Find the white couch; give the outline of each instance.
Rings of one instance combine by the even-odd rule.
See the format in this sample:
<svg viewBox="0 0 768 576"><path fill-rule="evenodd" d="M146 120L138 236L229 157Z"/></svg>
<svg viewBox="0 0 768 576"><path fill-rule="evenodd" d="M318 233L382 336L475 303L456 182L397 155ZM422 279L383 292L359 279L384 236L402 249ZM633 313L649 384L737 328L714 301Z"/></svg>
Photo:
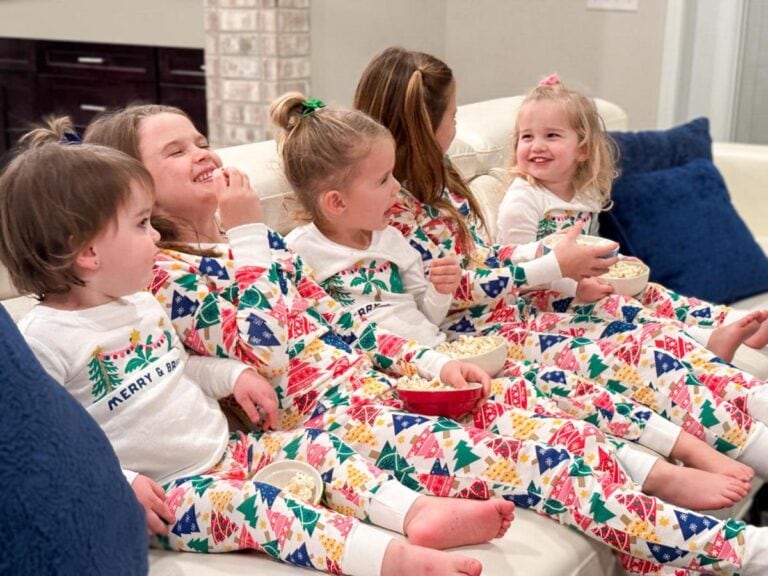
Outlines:
<svg viewBox="0 0 768 576"><path fill-rule="evenodd" d="M553 576L609 576L621 573L610 550L575 532L526 510L518 510L512 527L503 539L484 545L463 548L462 552L476 557L484 563L484 574L492 576L520 576L534 574ZM507 143L521 97L509 97L459 107L457 137L449 153L481 200L489 223L495 222L495 208L503 192L501 186ZM723 173L736 206L764 247L768 246L768 223L760 215L768 214L768 199L761 195L763 182L768 181L768 147L717 143L714 148L716 165ZM290 189L280 171L274 141L267 141L219 150L224 163L244 170L262 198L268 222L278 231L285 232L293 225L285 201L290 195ZM275 562L262 555L252 554L229 554L219 555L181 554L151 550L150 555L150 576L210 576L241 573L257 573L265 576L307 573L301 569ZM609 130L625 130L628 116L617 106L598 99L598 106ZM18 298L0 277L0 294L16 319L30 307L30 299ZM740 364L764 376L768 374L768 360L758 352L739 359ZM738 304L745 308L768 307L768 293ZM720 514L739 515L750 505L747 499L737 508Z"/></svg>

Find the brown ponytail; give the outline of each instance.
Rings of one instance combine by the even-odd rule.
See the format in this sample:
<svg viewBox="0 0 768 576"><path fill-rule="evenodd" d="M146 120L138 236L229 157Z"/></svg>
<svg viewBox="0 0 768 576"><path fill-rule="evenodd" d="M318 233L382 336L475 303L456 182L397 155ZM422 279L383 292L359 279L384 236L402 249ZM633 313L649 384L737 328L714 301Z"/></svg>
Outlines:
<svg viewBox="0 0 768 576"><path fill-rule="evenodd" d="M442 197L444 188L465 199L470 206L471 216L485 228L485 222L479 204L467 184L450 162L445 159L435 136L435 132L445 113L454 83L452 71L445 63L430 55L392 46L374 57L364 71L356 91L354 102L356 108L368 114L388 128L395 139L397 148L395 175L419 201L449 213L458 229L458 241L464 253L472 254L475 247L469 229L456 208Z"/></svg>

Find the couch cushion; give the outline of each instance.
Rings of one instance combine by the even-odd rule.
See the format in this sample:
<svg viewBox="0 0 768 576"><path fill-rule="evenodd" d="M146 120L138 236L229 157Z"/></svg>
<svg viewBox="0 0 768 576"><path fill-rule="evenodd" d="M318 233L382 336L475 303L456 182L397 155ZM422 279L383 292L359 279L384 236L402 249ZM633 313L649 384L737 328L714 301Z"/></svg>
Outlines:
<svg viewBox="0 0 768 576"><path fill-rule="evenodd" d="M502 538L485 544L455 548L456 552L477 558L483 565L483 574L508 576L542 574L549 576L613 576L620 572L615 557L609 548L547 518L540 516L530 510L516 509L515 519L506 535ZM279 563L263 554L192 554L169 551L151 550L149 557L150 565L149 576L222 576L226 574L257 574L264 576L314 575L319 573Z"/></svg>
<svg viewBox="0 0 768 576"><path fill-rule="evenodd" d="M148 570L145 514L125 479L116 456L106 436L89 414L64 388L45 373L6 312L0 306L0 338L4 344L0 367L0 436L3 440L0 450L0 476L3 493L0 499L0 539L3 543L0 558L0 574L109 574L144 575Z"/></svg>
<svg viewBox="0 0 768 576"><path fill-rule="evenodd" d="M721 176L710 160L710 142L707 119L699 119L681 127L666 131L614 135L622 150L621 175L613 187L614 209L602 215L601 224L603 234L620 242L623 253L641 258L650 266L652 279L678 292L720 303L728 303L768 290L768 260L733 207Z"/></svg>
<svg viewBox="0 0 768 576"><path fill-rule="evenodd" d="M709 122L707 118L702 117L668 130L631 132L612 132L611 135L619 146L621 177L639 173L656 171L683 165L697 158L712 160L712 142L709 132Z"/></svg>

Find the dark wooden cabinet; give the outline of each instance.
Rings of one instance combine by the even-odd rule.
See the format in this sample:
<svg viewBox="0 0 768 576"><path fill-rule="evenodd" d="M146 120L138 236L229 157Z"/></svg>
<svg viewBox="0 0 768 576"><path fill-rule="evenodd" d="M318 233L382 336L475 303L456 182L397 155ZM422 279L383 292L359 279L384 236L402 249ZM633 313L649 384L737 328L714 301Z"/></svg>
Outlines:
<svg viewBox="0 0 768 576"><path fill-rule="evenodd" d="M166 48L158 50L158 98L160 103L175 106L187 112L193 120L196 126L202 133L207 134L207 110L205 94L205 77L204 54L203 50Z"/></svg>
<svg viewBox="0 0 768 576"><path fill-rule="evenodd" d="M32 124L49 114L70 116L80 131L96 116L104 111L134 103L161 103L177 106L185 110L203 133L207 133L204 58L203 49L191 49L0 38L0 155L4 154Z"/></svg>

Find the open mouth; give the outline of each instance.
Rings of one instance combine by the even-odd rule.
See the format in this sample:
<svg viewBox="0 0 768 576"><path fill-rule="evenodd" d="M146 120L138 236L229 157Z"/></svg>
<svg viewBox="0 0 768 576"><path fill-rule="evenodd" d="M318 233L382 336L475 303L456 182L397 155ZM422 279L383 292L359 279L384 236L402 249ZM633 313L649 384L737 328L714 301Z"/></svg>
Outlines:
<svg viewBox="0 0 768 576"><path fill-rule="evenodd" d="M194 182L199 183L203 183L211 181L214 169L210 169L201 173L196 177L194 178Z"/></svg>

